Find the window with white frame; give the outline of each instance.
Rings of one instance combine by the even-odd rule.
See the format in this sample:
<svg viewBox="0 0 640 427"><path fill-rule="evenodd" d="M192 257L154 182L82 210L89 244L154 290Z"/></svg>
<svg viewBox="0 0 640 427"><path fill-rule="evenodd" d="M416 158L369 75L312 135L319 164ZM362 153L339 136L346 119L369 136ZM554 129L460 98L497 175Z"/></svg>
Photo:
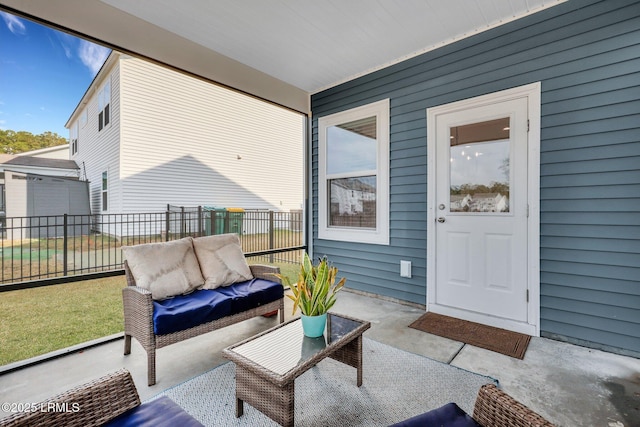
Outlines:
<svg viewBox="0 0 640 427"><path fill-rule="evenodd" d="M75 155L77 153L78 149L78 122L74 123L70 129L70 141L71 155Z"/></svg>
<svg viewBox="0 0 640 427"><path fill-rule="evenodd" d="M105 170L102 174L101 193L102 211L107 211L108 209L108 174Z"/></svg>
<svg viewBox="0 0 640 427"><path fill-rule="evenodd" d="M98 94L98 130L100 131L107 126L110 122L110 110L111 92L110 77L108 77L103 87Z"/></svg>
<svg viewBox="0 0 640 427"><path fill-rule="evenodd" d="M319 150L318 176L319 238L324 239L379 244L389 244L389 99L319 118L318 122Z"/></svg>
<svg viewBox="0 0 640 427"><path fill-rule="evenodd" d="M81 111L79 122L80 120L80 127L84 128L86 125L88 121L88 111L86 107L85 108L82 112Z"/></svg>

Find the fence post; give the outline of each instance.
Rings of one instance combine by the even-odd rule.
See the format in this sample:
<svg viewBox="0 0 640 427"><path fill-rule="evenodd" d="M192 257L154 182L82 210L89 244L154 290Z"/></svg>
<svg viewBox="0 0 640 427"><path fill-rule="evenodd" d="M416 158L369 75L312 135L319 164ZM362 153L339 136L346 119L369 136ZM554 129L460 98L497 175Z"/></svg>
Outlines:
<svg viewBox="0 0 640 427"><path fill-rule="evenodd" d="M274 249L274 213L271 209L269 212L269 248L270 250ZM269 261L272 265L274 262L274 254L270 254L269 257Z"/></svg>
<svg viewBox="0 0 640 427"><path fill-rule="evenodd" d="M186 226L185 222L185 218L184 214L185 210L184 206L182 207L181 207L180 226L180 238L184 238L185 236L185 226Z"/></svg>
<svg viewBox="0 0 640 427"><path fill-rule="evenodd" d="M202 226L203 226L202 206L198 206L198 210L197 217L198 225L197 230L198 236L203 236L203 230Z"/></svg>
<svg viewBox="0 0 640 427"><path fill-rule="evenodd" d="M64 226L63 235L63 275L67 277L68 271L68 229L67 230L68 223L68 214L65 213L63 216L63 228Z"/></svg>
<svg viewBox="0 0 640 427"><path fill-rule="evenodd" d="M169 241L170 225L170 212L168 209L165 213L165 241Z"/></svg>
<svg viewBox="0 0 640 427"><path fill-rule="evenodd" d="M224 227L224 233L228 234L230 229L230 213L229 211L225 209L225 220L223 225Z"/></svg>

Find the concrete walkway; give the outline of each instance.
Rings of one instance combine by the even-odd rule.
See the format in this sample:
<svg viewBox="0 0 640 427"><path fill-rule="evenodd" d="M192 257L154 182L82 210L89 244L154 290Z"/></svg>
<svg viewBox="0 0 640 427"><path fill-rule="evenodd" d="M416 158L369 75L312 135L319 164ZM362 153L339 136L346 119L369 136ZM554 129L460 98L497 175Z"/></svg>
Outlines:
<svg viewBox="0 0 640 427"><path fill-rule="evenodd" d="M342 292L333 311L368 320L372 323L372 328L365 333L365 337L414 353L422 355L465 369L498 379L502 388L518 400L560 426L575 427L582 426L625 427L640 426L640 359L622 356L542 338L533 338L524 359L519 360L412 329L407 326L425 312L422 309L348 292ZM276 318L257 318L158 350L157 355L157 384L151 387L146 386L146 354L134 339L131 356L123 356L123 341L119 340L0 376L0 402L37 402L71 387L123 367L131 372L143 400L153 396L165 389L205 372L226 361L219 353L223 348L276 324ZM286 318L291 318L291 306L287 305Z"/></svg>

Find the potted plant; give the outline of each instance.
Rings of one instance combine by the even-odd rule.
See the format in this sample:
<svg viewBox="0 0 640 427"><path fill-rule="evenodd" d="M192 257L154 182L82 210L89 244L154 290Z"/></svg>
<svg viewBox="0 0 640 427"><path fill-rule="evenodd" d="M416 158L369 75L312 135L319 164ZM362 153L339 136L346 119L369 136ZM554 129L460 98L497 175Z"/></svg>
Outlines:
<svg viewBox="0 0 640 427"><path fill-rule="evenodd" d="M305 251L296 283L291 283L288 277L278 274L278 276L286 287L291 289L293 295L287 295L293 302L293 315L299 307L301 311L302 324L305 336L316 337L323 335L328 311L336 302L336 295L345 285L346 277L336 283L337 268L329 264L325 255L315 266Z"/></svg>

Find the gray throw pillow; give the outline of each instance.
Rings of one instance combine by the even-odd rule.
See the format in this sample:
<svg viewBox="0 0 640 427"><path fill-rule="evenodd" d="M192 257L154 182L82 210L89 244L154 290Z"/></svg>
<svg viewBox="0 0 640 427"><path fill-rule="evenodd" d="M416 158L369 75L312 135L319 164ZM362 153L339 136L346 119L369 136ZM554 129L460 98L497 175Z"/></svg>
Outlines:
<svg viewBox="0 0 640 427"><path fill-rule="evenodd" d="M236 234L223 234L197 238L193 240L195 251L205 282L201 289L213 289L223 286L228 286L234 283L251 280L253 276L244 256L241 246L239 238Z"/></svg>
<svg viewBox="0 0 640 427"><path fill-rule="evenodd" d="M193 247L193 238L189 237L174 241L159 243L142 244L133 246L123 246L122 250L137 286L151 291L153 300L160 300L183 294L189 293L201 286L204 282Z"/></svg>

